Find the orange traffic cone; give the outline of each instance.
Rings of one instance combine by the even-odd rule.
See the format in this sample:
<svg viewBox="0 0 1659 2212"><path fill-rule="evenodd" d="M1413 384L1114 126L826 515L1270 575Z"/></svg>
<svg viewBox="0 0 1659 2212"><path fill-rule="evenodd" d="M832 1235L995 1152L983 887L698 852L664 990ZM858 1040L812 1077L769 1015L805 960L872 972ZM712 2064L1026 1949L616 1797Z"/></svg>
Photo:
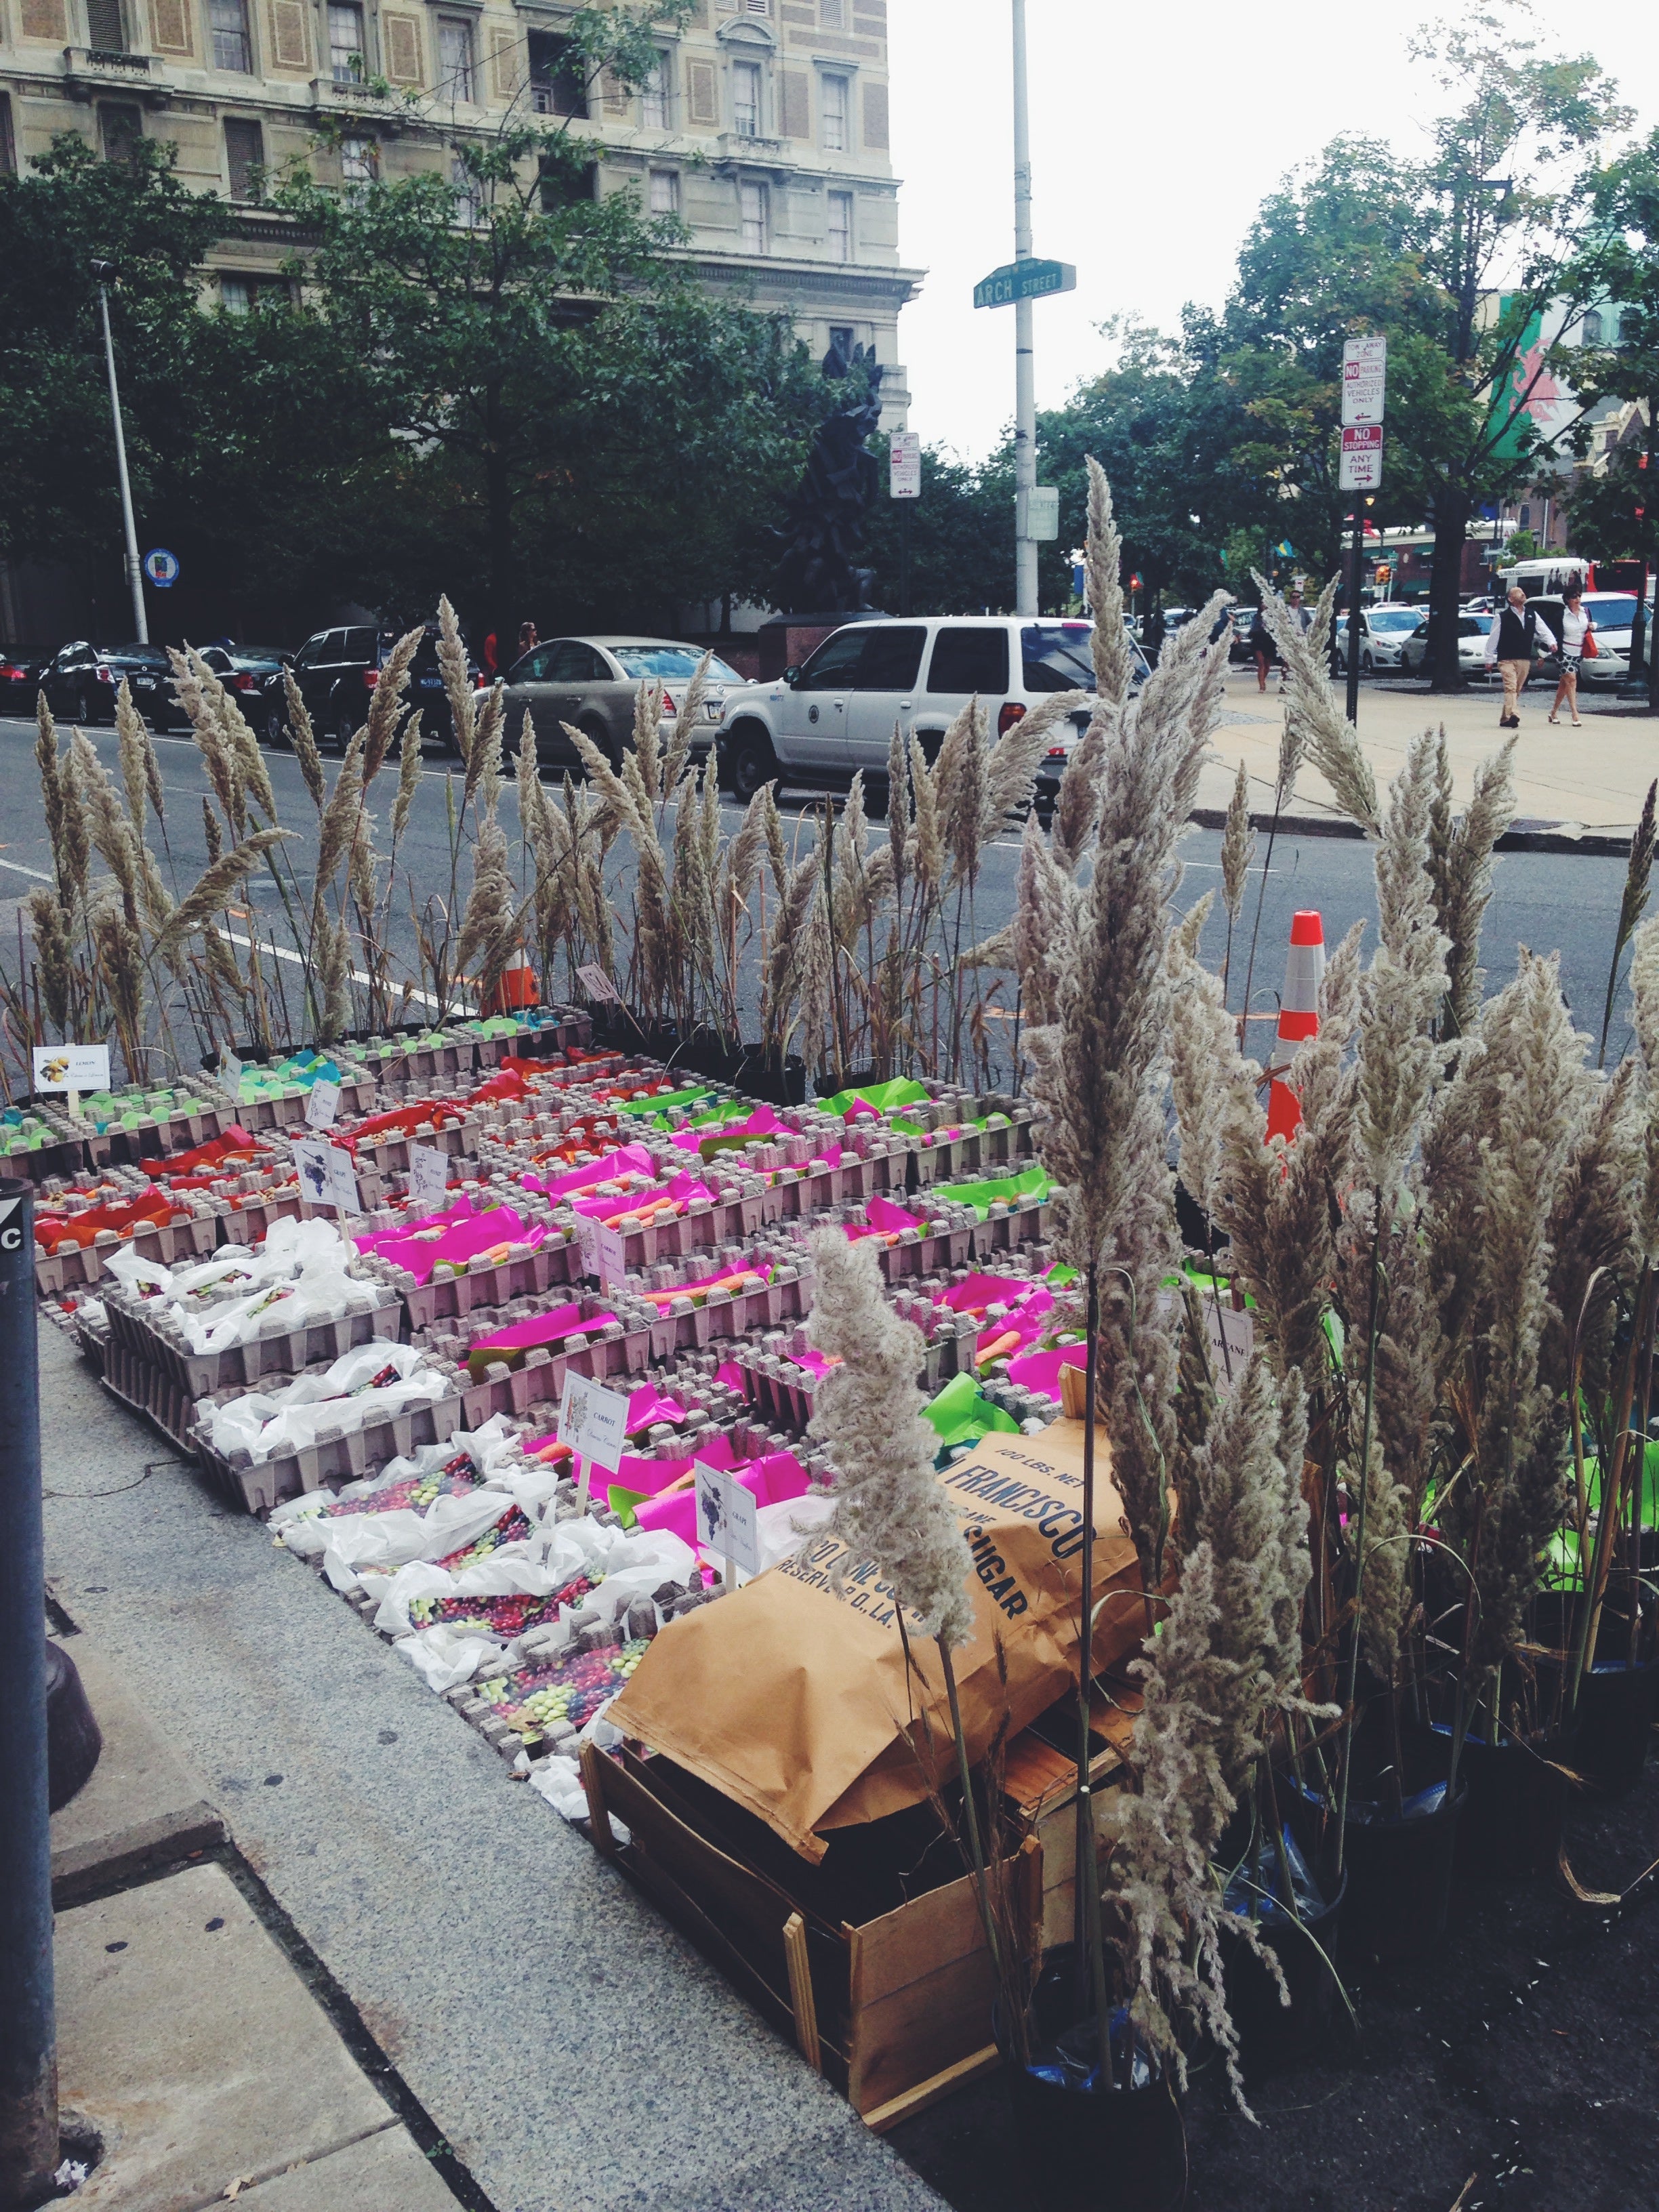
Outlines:
<svg viewBox="0 0 1659 2212"><path fill-rule="evenodd" d="M494 1004L489 1011L505 1012L536 1005L540 1001L538 980L521 947L508 963L493 994Z"/></svg>
<svg viewBox="0 0 1659 2212"><path fill-rule="evenodd" d="M1268 1137L1279 1136L1292 1141L1302 1119L1299 1099L1282 1077L1302 1042L1319 1033L1319 994L1327 965L1321 914L1305 910L1294 915L1275 1043L1269 1064L1270 1085L1267 1124Z"/></svg>

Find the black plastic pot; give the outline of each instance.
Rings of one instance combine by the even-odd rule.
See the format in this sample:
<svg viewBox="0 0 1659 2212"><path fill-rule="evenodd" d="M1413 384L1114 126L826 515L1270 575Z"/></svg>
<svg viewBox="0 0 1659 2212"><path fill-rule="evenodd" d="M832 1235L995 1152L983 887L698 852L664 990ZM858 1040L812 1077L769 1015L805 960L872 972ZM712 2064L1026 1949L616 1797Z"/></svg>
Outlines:
<svg viewBox="0 0 1659 2212"><path fill-rule="evenodd" d="M1568 1733L1568 1765L1591 1787L1607 1797L1627 1795L1640 1780L1659 1706L1659 1656L1650 1656L1629 1665L1630 1617L1610 1603L1604 1606L1594 1660L1581 1685L1575 1721ZM1563 1707L1571 1667L1577 1601L1575 1594L1548 1592L1536 1601L1536 1633L1553 1653L1536 1660L1540 1706L1554 1709L1559 1683ZM1652 1653L1647 1622L1638 1627L1637 1650Z"/></svg>
<svg viewBox="0 0 1659 2212"><path fill-rule="evenodd" d="M1178 2212L1187 2199L1188 2167L1184 2122L1173 2081L1167 2074L1154 2074L1140 2086L1111 2090L1066 2086L1015 2063L1008 2069L1011 2106L1024 2167L1031 2177L1031 2197L1064 2212ZM1050 1954L1033 2002L1032 2068L1054 2061L1054 2039L1076 2024L1072 1946ZM1115 2021L1112 2047L1122 2070L1122 2044Z"/></svg>
<svg viewBox="0 0 1659 2212"><path fill-rule="evenodd" d="M1264 1912L1258 1924L1261 1940L1277 1960L1291 1997L1285 2005L1272 1972L1240 1936L1230 1935L1224 1939L1226 2003L1238 2036L1241 2068L1248 2079L1258 2079L1316 2054L1326 2057L1350 2036L1349 2017L1338 1985L1335 1965L1347 1887L1346 1871L1330 1899L1316 1912L1305 1912L1298 1922L1279 1911Z"/></svg>
<svg viewBox="0 0 1659 2212"><path fill-rule="evenodd" d="M1346 1881L1340 1928L1340 1958L1351 1963L1379 1964L1420 1958L1431 1952L1446 1929L1459 1824L1469 1796L1468 1777L1460 1774L1455 1798L1443 1793L1434 1808L1397 1819L1388 1817L1360 1771L1351 1795L1344 1865ZM1285 1815L1310 1864L1319 1868L1328 1887L1334 1879L1334 1818L1322 1814L1322 1802L1285 1778L1280 1787ZM1437 1783L1443 1784L1450 1746L1425 1734L1409 1741L1405 1795L1408 1806Z"/></svg>
<svg viewBox="0 0 1659 2212"><path fill-rule="evenodd" d="M49 1810L54 1813L77 1794L90 1777L102 1752L101 1735L73 1661L58 1644L48 1638L46 1644Z"/></svg>
<svg viewBox="0 0 1659 2212"><path fill-rule="evenodd" d="M761 1102L777 1107L800 1105L806 1102L807 1074L804 1061L794 1055L781 1060L775 1049L752 1044L744 1048L730 1081L734 1089Z"/></svg>
<svg viewBox="0 0 1659 2212"><path fill-rule="evenodd" d="M1473 1737L1465 1740L1461 1771L1468 1782L1469 1797L1458 1832L1455 1868L1460 1877L1480 1879L1518 1879L1553 1870L1557 1863L1571 1784L1563 1768L1571 1764L1570 1748L1561 1738L1537 1747L1510 1740L1496 1746Z"/></svg>

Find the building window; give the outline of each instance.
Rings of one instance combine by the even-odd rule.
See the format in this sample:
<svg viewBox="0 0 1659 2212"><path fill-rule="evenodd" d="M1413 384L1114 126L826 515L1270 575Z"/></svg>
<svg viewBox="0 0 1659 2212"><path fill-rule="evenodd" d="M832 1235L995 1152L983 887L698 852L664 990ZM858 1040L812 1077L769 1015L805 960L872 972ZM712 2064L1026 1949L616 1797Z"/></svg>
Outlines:
<svg viewBox="0 0 1659 2212"><path fill-rule="evenodd" d="M823 147L826 152L844 152L848 149L848 81L844 76L825 76L822 82Z"/></svg>
<svg viewBox="0 0 1659 2212"><path fill-rule="evenodd" d="M846 27L845 0L821 0L821 27L827 31L844 31Z"/></svg>
<svg viewBox="0 0 1659 2212"><path fill-rule="evenodd" d="M252 61L245 0L210 0L210 15L214 68L222 70L250 74Z"/></svg>
<svg viewBox="0 0 1659 2212"><path fill-rule="evenodd" d="M454 219L459 226L471 228L481 227L485 218L481 183L470 171L459 149L451 149L450 181L455 194Z"/></svg>
<svg viewBox="0 0 1659 2212"><path fill-rule="evenodd" d="M527 35L532 104L535 112L586 120L590 112L580 59L574 52L570 40L556 34L532 30Z"/></svg>
<svg viewBox="0 0 1659 2212"><path fill-rule="evenodd" d="M374 184L378 173L378 148L373 138L350 136L341 140L342 180L349 191L361 191Z"/></svg>
<svg viewBox="0 0 1659 2212"><path fill-rule="evenodd" d="M240 202L252 201L258 196L259 173L264 167L263 128L258 120L227 118L224 125L228 173L231 198Z"/></svg>
<svg viewBox="0 0 1659 2212"><path fill-rule="evenodd" d="M1519 508L1518 516L1518 528L1529 528L1531 522L1531 511L1529 504L1523 503Z"/></svg>
<svg viewBox="0 0 1659 2212"><path fill-rule="evenodd" d="M124 54L128 49L121 0L88 0L88 17L90 44L94 51Z"/></svg>
<svg viewBox="0 0 1659 2212"><path fill-rule="evenodd" d="M329 0L328 18L331 78L336 84L361 83L366 73L362 9L353 0Z"/></svg>
<svg viewBox="0 0 1659 2212"><path fill-rule="evenodd" d="M680 212L680 180L678 172L666 169L653 169L650 173L650 211L655 216L678 216Z"/></svg>
<svg viewBox="0 0 1659 2212"><path fill-rule="evenodd" d="M453 102L471 104L476 99L474 53L472 26L469 20L440 17L438 26L440 94Z"/></svg>
<svg viewBox="0 0 1659 2212"><path fill-rule="evenodd" d="M1600 312L1591 309L1586 313L1583 319L1582 334L1583 344L1587 346L1600 346L1604 341L1604 320Z"/></svg>
<svg viewBox="0 0 1659 2212"><path fill-rule="evenodd" d="M9 94L0 90L0 174L15 173L15 149L13 131Z"/></svg>
<svg viewBox="0 0 1659 2212"><path fill-rule="evenodd" d="M114 162L131 163L143 135L141 109L135 104L106 103L99 107L100 137L104 159Z"/></svg>
<svg viewBox="0 0 1659 2212"><path fill-rule="evenodd" d="M599 171L597 163L577 164L553 155L544 155L540 158L538 183L542 209L544 214L597 200L599 197Z"/></svg>
<svg viewBox="0 0 1659 2212"><path fill-rule="evenodd" d="M830 258L837 262L848 263L854 259L854 196L849 192L833 191L828 194L828 230Z"/></svg>
<svg viewBox="0 0 1659 2212"><path fill-rule="evenodd" d="M769 17L771 14L771 0L746 0L746 13L751 15L764 17Z"/></svg>
<svg viewBox="0 0 1659 2212"><path fill-rule="evenodd" d="M744 182L739 185L743 252L761 256L769 251L769 212L768 187L764 184Z"/></svg>
<svg viewBox="0 0 1659 2212"><path fill-rule="evenodd" d="M659 51L657 58L641 88L641 124L647 129L667 130L670 126L669 58Z"/></svg>
<svg viewBox="0 0 1659 2212"><path fill-rule="evenodd" d="M844 363L850 365L855 348L856 340L854 329L851 326L830 326L830 347L838 354Z"/></svg>
<svg viewBox="0 0 1659 2212"><path fill-rule="evenodd" d="M760 134L761 88L761 67L757 62L738 62L733 64L732 74L734 130L737 136L754 138Z"/></svg>

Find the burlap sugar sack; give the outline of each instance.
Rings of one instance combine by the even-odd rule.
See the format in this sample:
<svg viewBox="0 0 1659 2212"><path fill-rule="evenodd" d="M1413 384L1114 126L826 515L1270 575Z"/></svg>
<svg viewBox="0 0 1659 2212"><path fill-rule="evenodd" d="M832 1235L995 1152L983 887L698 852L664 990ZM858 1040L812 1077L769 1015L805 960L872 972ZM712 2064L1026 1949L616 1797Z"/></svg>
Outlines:
<svg viewBox="0 0 1659 2212"><path fill-rule="evenodd" d="M867 1568L850 1570L839 1593L830 1587L841 1544L814 1534L796 1555L732 1594L665 1626L606 1717L628 1736L670 1758L758 1816L805 1858L822 1859L825 1832L884 1816L926 1798L927 1734L915 1717L924 1698L905 1662L890 1588ZM969 1755L975 1761L988 1749L1006 1710L1012 1734L1028 1725L1075 1680L1079 1645L1083 1424L1060 1420L1036 1437L994 1435L937 1478L957 1509L975 1561L973 1637L953 1654ZM1097 1437L1095 1596L1124 1593L1103 1608L1095 1635L1095 1666L1107 1668L1134 1650L1146 1631L1139 1570L1103 1437ZM912 1633L909 1650L925 1677L935 1772L954 1767L949 1712L936 1646ZM1000 1680L994 1645L1000 1634L1006 1657L1006 1689Z"/></svg>

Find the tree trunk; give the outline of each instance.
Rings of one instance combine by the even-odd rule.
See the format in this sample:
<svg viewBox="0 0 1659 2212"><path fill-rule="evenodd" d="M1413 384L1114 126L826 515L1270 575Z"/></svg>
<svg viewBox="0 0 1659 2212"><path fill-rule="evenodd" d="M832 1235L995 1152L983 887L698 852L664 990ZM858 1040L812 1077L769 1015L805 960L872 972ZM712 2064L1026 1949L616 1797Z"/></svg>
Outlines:
<svg viewBox="0 0 1659 2212"><path fill-rule="evenodd" d="M1461 487L1443 486L1435 497L1435 530L1430 598L1431 636L1431 691L1460 691L1466 687L1457 653L1462 557L1471 510L1469 497Z"/></svg>
<svg viewBox="0 0 1659 2212"><path fill-rule="evenodd" d="M507 466L503 450L501 399L499 391L491 390L486 398L487 439L484 455L489 580L489 628L496 635L498 668L504 672L514 657L520 611L516 604L517 588L512 500Z"/></svg>

